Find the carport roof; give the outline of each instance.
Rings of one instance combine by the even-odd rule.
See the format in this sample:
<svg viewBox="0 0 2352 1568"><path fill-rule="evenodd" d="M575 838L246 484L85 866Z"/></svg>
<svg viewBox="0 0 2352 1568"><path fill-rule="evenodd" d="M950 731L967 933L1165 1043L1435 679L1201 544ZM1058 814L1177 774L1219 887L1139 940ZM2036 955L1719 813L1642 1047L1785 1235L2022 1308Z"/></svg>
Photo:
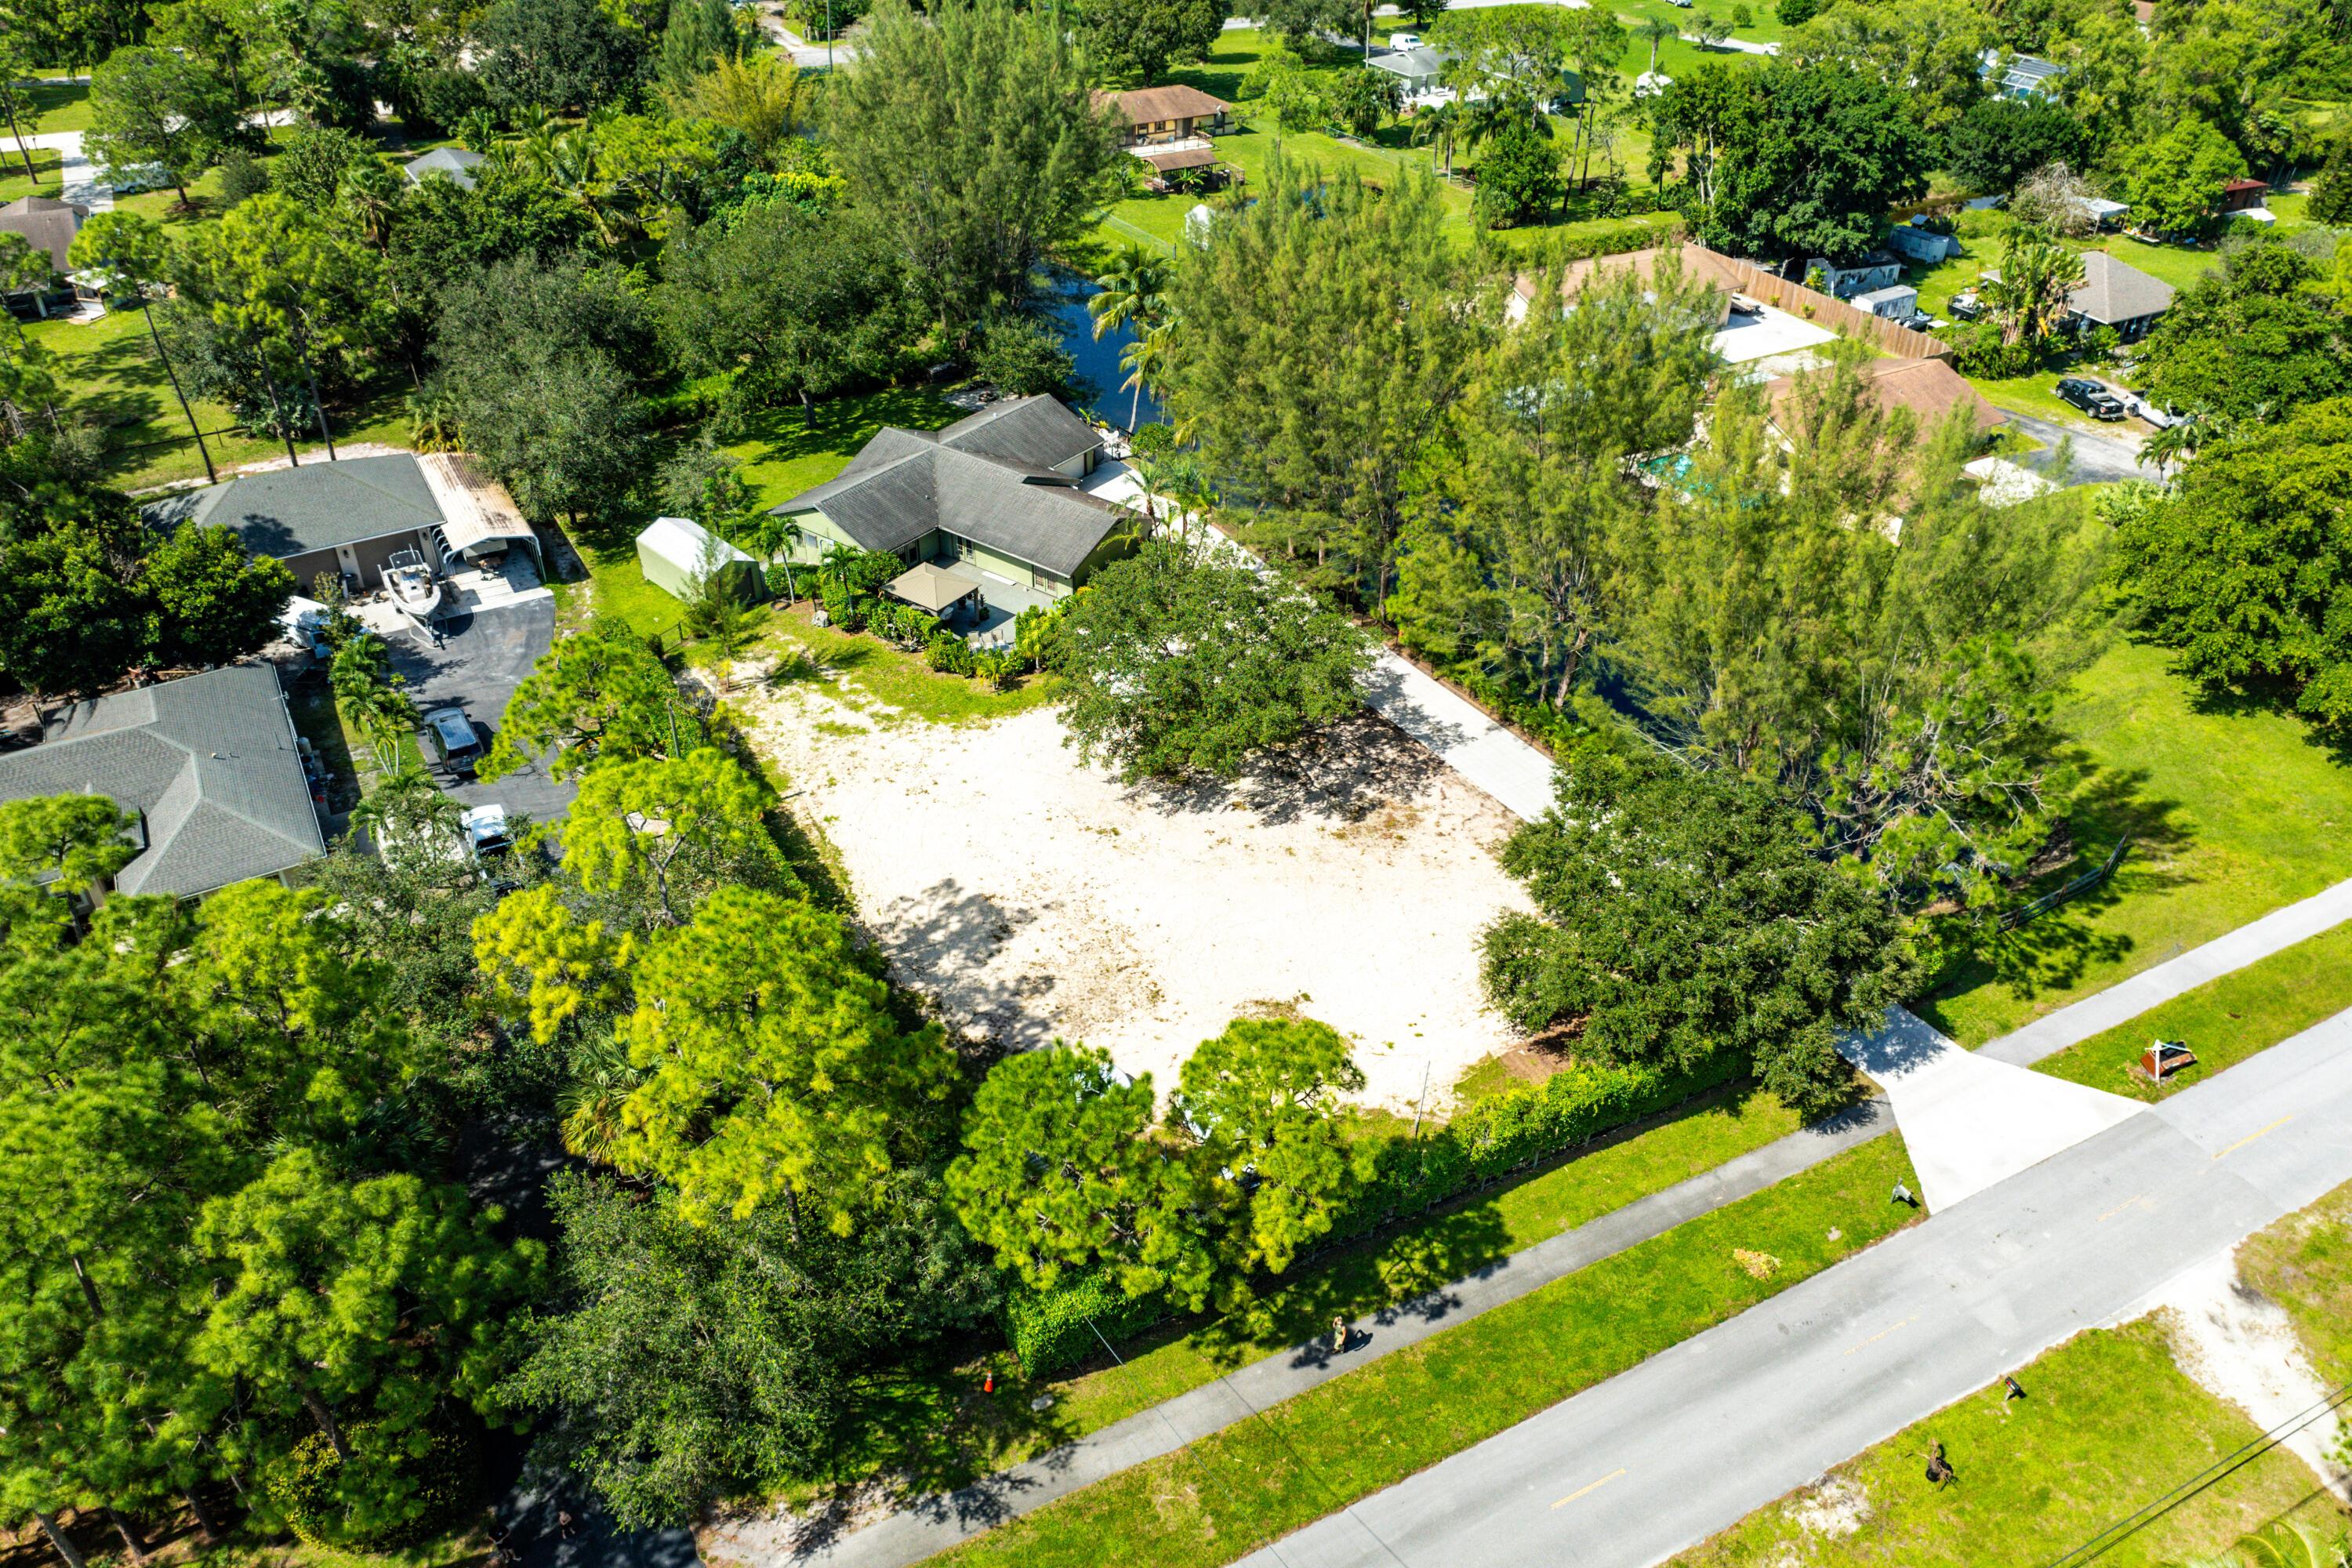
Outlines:
<svg viewBox="0 0 2352 1568"><path fill-rule="evenodd" d="M250 475L148 504L141 510L151 526L170 531L184 521L226 525L237 533L251 553L282 559L390 535L431 528L445 521L441 508L415 455L406 453L320 463Z"/></svg>

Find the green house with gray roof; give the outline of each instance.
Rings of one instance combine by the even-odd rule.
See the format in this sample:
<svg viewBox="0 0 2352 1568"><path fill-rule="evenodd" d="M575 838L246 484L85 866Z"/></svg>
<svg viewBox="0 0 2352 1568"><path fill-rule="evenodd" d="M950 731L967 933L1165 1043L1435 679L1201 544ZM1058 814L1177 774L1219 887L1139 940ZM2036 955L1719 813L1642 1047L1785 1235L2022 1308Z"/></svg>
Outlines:
<svg viewBox="0 0 2352 1568"><path fill-rule="evenodd" d="M897 554L909 566L934 561L971 575L983 592L998 584L1054 598L1083 586L1094 569L1134 549L1132 514L1081 488L1101 460L1102 437L1091 426L1051 395L1004 400L935 433L885 426L837 477L770 509L799 525L804 540L794 559L815 560L828 542Z"/></svg>

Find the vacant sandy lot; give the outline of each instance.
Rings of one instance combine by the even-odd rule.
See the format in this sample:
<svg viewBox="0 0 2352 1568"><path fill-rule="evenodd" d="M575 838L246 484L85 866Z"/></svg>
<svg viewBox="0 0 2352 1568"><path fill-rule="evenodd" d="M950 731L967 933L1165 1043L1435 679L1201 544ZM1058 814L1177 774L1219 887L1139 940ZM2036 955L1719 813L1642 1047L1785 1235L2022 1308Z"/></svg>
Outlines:
<svg viewBox="0 0 2352 1568"><path fill-rule="evenodd" d="M729 699L748 712L760 749L789 775L793 808L821 828L842 855L863 917L909 985L938 995L950 1026L1031 1047L1058 1037L1091 1042L1167 1091L1190 1049L1237 1016L1292 1006L1350 1036L1370 1084L1362 1100L1411 1113L1426 1080L1433 1107L1469 1064L1514 1042L1507 1026L1477 1000L1475 938L1499 910L1525 903L1490 853L1514 823L1499 805L1369 711L1304 777L1267 776L1190 796L1128 787L1076 763L1051 710L1031 711L983 728L951 729L894 715L835 687L803 680L772 687L747 680Z"/></svg>

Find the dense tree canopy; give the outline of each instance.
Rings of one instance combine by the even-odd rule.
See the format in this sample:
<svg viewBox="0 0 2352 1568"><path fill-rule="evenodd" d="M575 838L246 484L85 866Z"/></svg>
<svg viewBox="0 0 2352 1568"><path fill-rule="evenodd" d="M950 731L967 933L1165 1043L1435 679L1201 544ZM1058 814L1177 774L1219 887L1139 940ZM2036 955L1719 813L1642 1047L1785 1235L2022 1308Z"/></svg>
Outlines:
<svg viewBox="0 0 2352 1568"><path fill-rule="evenodd" d="M2181 475L2177 493L2124 512L2117 524L2116 577L2143 607L2148 629L2179 652L2180 667L2193 679L2287 698L2297 710L2331 726L2352 718L2352 565L2341 521L2352 494L2352 400L2336 398L2283 412L2277 421L2202 447Z"/></svg>
<svg viewBox="0 0 2352 1568"><path fill-rule="evenodd" d="M1885 233L1889 207L1925 194L1927 172L1940 160L1937 139L1917 121L1909 92L1851 65L1799 66L1779 60L1753 71L1710 65L1675 80L1660 98L1655 118L1661 141L1691 151L1697 195L1690 215L1710 246L1769 260L1820 256L1841 260L1870 248Z"/></svg>
<svg viewBox="0 0 2352 1568"><path fill-rule="evenodd" d="M1081 9L1082 26L1093 56L1112 72L1150 82L1163 76L1171 65L1202 60L1214 47L1231 11L1229 0L1089 0Z"/></svg>
<svg viewBox="0 0 2352 1568"><path fill-rule="evenodd" d="M1066 612L1058 643L1060 668L1072 693L1062 721L1082 761L1106 763L1124 778L1235 777L1260 753L1307 742L1320 727L1360 705L1356 682L1372 663L1370 641L1346 617L1318 604L1308 594L1245 565L1199 560L1181 543L1155 541L1136 556L1101 569Z"/></svg>
<svg viewBox="0 0 2352 1568"><path fill-rule="evenodd" d="M1464 300L1465 259L1440 230L1445 214L1433 180L1409 174L1384 194L1372 193L1350 174L1322 174L1278 158L1269 164L1252 206L1218 223L1213 242L1178 271L1168 301L1182 325L1163 401L1197 428L1203 458L1257 505L1233 517L1248 542L1299 568L1312 580L1374 605L1385 597L1422 454L1463 392L1469 365L1494 327L1485 306Z"/></svg>
<svg viewBox="0 0 2352 1568"><path fill-rule="evenodd" d="M639 1194L611 1183L568 1173L552 1184L564 1292L539 1321L531 1355L501 1393L517 1406L555 1411L551 1454L592 1484L625 1526L691 1525L714 1500L766 1492L823 1470L845 1441L862 1436L857 1381L872 1367L895 1363L947 1328L977 1326L995 1300L995 1283L923 1182L904 1178L889 1187L879 1214L852 1240L819 1229L797 1234L778 1210L689 1221L671 1192Z"/></svg>
<svg viewBox="0 0 2352 1568"><path fill-rule="evenodd" d="M1694 765L1776 779L1815 816L1828 852L1863 863L1884 896L1906 910L1953 895L1986 906L2008 868L2027 864L2061 818L2078 782L2048 721L2056 692L2098 651L2101 614L2092 589L2103 567L2104 530L2072 498L2055 497L1993 512L1958 474L1977 438L1965 411L1945 426L1925 431L1865 392L1850 365L1806 377L1776 410L1738 396L1717 404L1705 449L1648 526L1630 532L1612 656L1630 689L1627 721Z"/></svg>
<svg viewBox="0 0 2352 1568"><path fill-rule="evenodd" d="M1502 852L1504 868L1525 883L1540 914L1507 914L1483 935L1482 972L1490 1000L1523 1031L1573 1022L1580 1054L1686 1068L1727 1050L1749 1060L1767 1089L1801 1109L1822 1105L1848 1080L1832 1044L1840 1031L1876 1027L1887 1005L1906 994L1915 974L1905 923L1863 886L1813 855L1797 807L1767 782L1685 772L1667 762L1602 757L1596 747L1559 773L1559 803L1550 814L1518 829Z"/></svg>
<svg viewBox="0 0 2352 1568"><path fill-rule="evenodd" d="M2293 409L2352 391L2352 343L2340 313L2304 287L2318 272L2315 265L2285 244L2265 240L2228 255L2222 272L2208 275L2179 292L2143 349L2148 391L2158 402L2185 410L2203 410L2234 420L2282 416Z"/></svg>
<svg viewBox="0 0 2352 1568"><path fill-rule="evenodd" d="M828 90L826 121L839 167L891 235L914 285L943 326L954 331L1030 297L1033 268L1047 253L1080 234L1107 175L1126 155L1118 150L1112 110L1093 99L1091 63L1048 18L1001 0L950 0L922 16L893 0L877 9L856 61Z"/></svg>

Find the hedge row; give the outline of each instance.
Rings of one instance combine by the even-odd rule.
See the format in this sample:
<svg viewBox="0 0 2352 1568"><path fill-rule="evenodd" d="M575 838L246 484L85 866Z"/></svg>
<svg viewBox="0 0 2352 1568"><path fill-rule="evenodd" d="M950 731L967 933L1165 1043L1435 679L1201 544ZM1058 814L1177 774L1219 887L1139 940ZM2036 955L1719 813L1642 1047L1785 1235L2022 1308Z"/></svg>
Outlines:
<svg viewBox="0 0 2352 1568"><path fill-rule="evenodd" d="M1461 1108L1450 1122L1416 1140L1389 1139L1378 1149L1372 1178L1356 1193L1322 1244L1327 1248L1402 1219L1738 1077L1745 1063L1719 1058L1684 1073L1646 1067L1574 1064L1538 1084L1524 1085ZM1130 1301L1101 1276L1088 1275L1053 1291L1037 1292L1014 1284L1008 1289L1003 1320L1006 1338L1030 1377L1041 1377L1084 1359L1099 1344L1089 1321L1113 1342L1171 1315L1170 1307L1154 1297Z"/></svg>

